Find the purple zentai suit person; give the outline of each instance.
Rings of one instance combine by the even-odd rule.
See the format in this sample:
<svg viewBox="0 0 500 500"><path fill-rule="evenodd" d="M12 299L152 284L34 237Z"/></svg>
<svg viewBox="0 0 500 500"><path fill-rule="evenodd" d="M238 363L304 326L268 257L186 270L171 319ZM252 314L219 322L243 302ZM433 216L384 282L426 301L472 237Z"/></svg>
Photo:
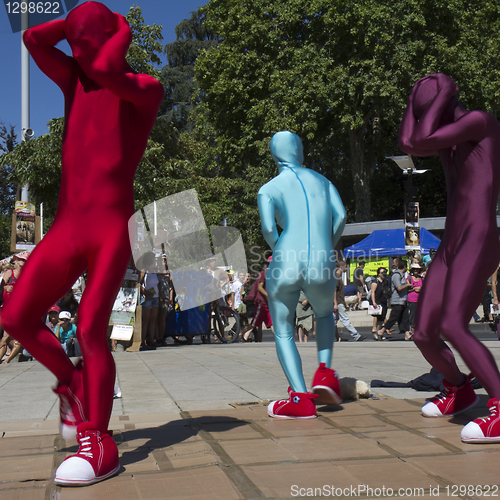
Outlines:
<svg viewBox="0 0 500 500"><path fill-rule="evenodd" d="M496 205L500 188L500 126L494 117L482 111L467 111L457 100L458 87L451 78L443 74L432 74L418 81L413 88L400 129L399 145L404 152L418 156L439 155L445 172L448 196L447 218L442 242L430 267L420 295L415 324L414 340L428 362L444 376L444 391L427 402L422 409L423 415L429 417L449 416L462 412L475 404L478 399L470 383L471 376L475 376L489 394L489 417L475 420L463 428L461 435L463 442L500 442L500 374L492 354L468 329L469 321L482 298L486 281L497 268L500 257L500 244L496 220ZM452 352L440 337L441 333L459 353L472 373L469 377L460 372Z"/></svg>

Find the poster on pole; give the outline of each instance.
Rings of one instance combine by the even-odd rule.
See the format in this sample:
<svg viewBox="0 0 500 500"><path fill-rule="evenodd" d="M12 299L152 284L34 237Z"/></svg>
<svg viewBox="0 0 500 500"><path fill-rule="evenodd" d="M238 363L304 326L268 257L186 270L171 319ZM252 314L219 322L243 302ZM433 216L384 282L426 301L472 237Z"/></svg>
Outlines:
<svg viewBox="0 0 500 500"><path fill-rule="evenodd" d="M420 251L420 238L419 215L419 202L409 202L406 207L405 214L405 249L408 250Z"/></svg>
<svg viewBox="0 0 500 500"><path fill-rule="evenodd" d="M420 250L420 227L405 227L405 250Z"/></svg>
<svg viewBox="0 0 500 500"><path fill-rule="evenodd" d="M121 287L114 303L110 319L110 324L116 325L117 324L130 325L134 324L135 313L138 302L139 292L138 288Z"/></svg>
<svg viewBox="0 0 500 500"><path fill-rule="evenodd" d="M11 251L15 253L24 250L32 251L41 238L40 225L40 219L35 214L35 207L32 203L18 201L15 205L15 209L13 215L11 241Z"/></svg>
<svg viewBox="0 0 500 500"><path fill-rule="evenodd" d="M419 202L408 202L405 213L405 227L419 227Z"/></svg>

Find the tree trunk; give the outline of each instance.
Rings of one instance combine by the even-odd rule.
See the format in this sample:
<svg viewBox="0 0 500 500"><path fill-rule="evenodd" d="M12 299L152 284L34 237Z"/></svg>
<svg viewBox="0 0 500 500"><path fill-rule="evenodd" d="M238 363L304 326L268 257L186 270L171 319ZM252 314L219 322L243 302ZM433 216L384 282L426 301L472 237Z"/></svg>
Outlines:
<svg viewBox="0 0 500 500"><path fill-rule="evenodd" d="M350 166L353 180L353 184L355 199L355 218L356 222L361 222L370 221L371 215L370 174L370 168L365 164L364 143L364 129L358 129L356 130L349 130L350 156Z"/></svg>

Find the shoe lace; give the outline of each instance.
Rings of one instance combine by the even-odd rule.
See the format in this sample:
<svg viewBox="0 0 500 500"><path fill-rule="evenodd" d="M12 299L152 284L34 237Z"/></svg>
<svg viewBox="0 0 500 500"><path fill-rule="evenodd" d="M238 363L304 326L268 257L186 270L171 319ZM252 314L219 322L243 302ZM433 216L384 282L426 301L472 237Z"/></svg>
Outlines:
<svg viewBox="0 0 500 500"><path fill-rule="evenodd" d="M438 395L437 395L432 399L442 401L449 397L449 389L445 387Z"/></svg>
<svg viewBox="0 0 500 500"><path fill-rule="evenodd" d="M89 458L93 458L93 451L91 438L90 436L86 436L81 438L80 437L79 444L80 442L80 447L78 451L78 455L84 455Z"/></svg>
<svg viewBox="0 0 500 500"><path fill-rule="evenodd" d="M481 421L486 422L488 421L492 418L496 418L498 415L498 405L494 405L489 408L490 415L488 417L484 417L477 420L483 420Z"/></svg>

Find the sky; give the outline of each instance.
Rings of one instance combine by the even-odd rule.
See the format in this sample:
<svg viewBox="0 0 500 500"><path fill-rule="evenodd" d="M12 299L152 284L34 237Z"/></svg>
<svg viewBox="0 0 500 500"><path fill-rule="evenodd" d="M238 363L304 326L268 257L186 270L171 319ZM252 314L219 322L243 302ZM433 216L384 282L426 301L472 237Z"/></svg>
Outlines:
<svg viewBox="0 0 500 500"><path fill-rule="evenodd" d="M7 127L14 124L19 142L21 139L21 33L12 33L4 5L0 5L0 66L2 74L0 81L0 121L4 122ZM100 0L114 12L126 15L132 5L137 5L141 8L145 23L162 25L163 44L169 43L175 40L175 26L185 19L189 17L191 12L206 4L209 0ZM34 62L30 59L30 125L36 136L45 135L48 131L47 122L53 118L63 116L64 112L63 96L59 88L40 71Z"/></svg>

